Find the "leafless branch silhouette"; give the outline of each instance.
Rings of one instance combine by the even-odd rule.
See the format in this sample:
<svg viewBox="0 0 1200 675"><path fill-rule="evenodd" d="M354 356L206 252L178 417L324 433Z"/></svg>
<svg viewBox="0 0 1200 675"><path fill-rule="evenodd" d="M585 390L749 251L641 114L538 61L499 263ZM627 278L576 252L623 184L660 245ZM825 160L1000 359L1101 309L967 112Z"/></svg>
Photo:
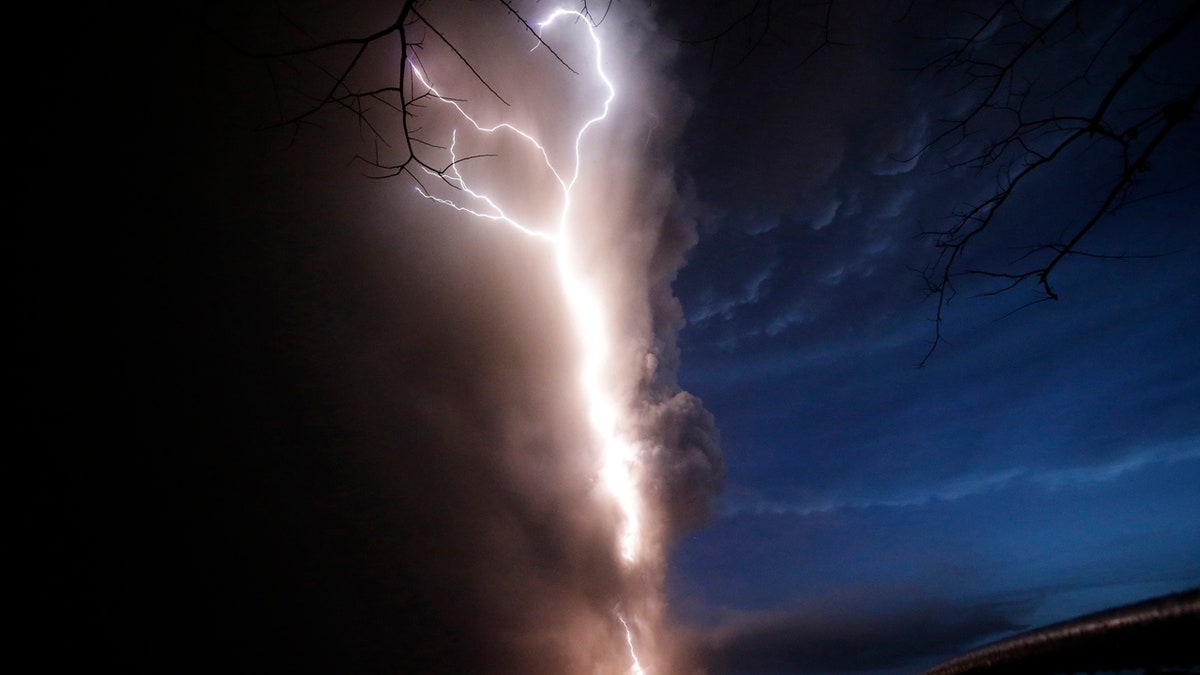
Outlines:
<svg viewBox="0 0 1200 675"><path fill-rule="evenodd" d="M438 42L456 57L463 69L497 101L506 106L510 104L451 38L420 9L426 3L419 0L402 0L394 20L367 34L316 42L297 23L284 19L306 44L290 49L260 51L226 40L244 55L265 65L275 83L278 119L260 126L264 129L291 129L294 135L304 125L315 125L324 114L343 113L353 116L363 136L369 140L374 149L369 155L358 153L351 161L368 166L370 178L389 178L404 175L421 184L420 174L442 177L458 164L489 155L463 156L446 163L444 147L425 138L417 121L421 110L433 94L412 74L412 64L420 65L421 53L429 40ZM400 54L385 86L363 87L355 77L369 51L398 50ZM290 87L291 105L283 103L283 87L276 76L280 71L317 73L322 87L314 92ZM509 0L495 0L569 72L578 74L549 43L543 42L536 29ZM607 3L598 17L589 12L587 2L580 2L580 12L594 23L604 20L612 3ZM323 65L331 62L339 64L333 68ZM399 132L384 130L395 129L398 120ZM454 181L445 181L454 188Z"/></svg>
<svg viewBox="0 0 1200 675"><path fill-rule="evenodd" d="M1112 7L1084 0L1071 0L1049 14L1044 3L1004 0L994 3L991 12L971 16L973 31L947 37L955 46L920 69L940 77L962 79L962 92L974 97L966 111L953 119L910 159L937 149L947 152L949 169L970 168L995 171L996 183L990 194L956 212L949 227L924 232L937 250L932 261L919 270L935 304L931 345L918 365L925 365L943 339L942 324L947 306L959 291L956 283L969 278L990 283L975 296L994 296L1031 282L1039 295L1031 304L1059 298L1053 275L1067 259L1077 256L1129 259L1146 256L1112 255L1085 250L1082 246L1104 217L1146 196L1140 192L1153 168L1153 159L1180 128L1190 122L1200 96L1200 82L1159 79L1158 74L1174 72L1170 63L1162 63L1169 46L1194 39L1198 2L1156 3L1146 0L1129 4L1118 16L1105 16ZM1064 229L1057 239L1027 246L1023 255L1005 266L980 268L964 261L983 233L1013 226L998 215L1028 183L1066 167L1066 155L1106 148L1114 164L1100 199ZM1083 61L1062 64L1070 70L1053 79L1042 77L1056 53L1069 49L1089 56ZM1100 68L1099 62L1123 55L1127 57L1121 67Z"/></svg>

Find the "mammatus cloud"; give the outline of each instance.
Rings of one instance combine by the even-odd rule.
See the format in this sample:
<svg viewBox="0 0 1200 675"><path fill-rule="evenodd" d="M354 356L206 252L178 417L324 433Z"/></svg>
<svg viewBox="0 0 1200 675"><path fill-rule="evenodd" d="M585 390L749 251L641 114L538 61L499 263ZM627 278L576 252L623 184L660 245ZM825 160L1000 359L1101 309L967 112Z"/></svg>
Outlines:
<svg viewBox="0 0 1200 675"><path fill-rule="evenodd" d="M734 289L727 295L717 297L711 292L700 299L698 309L692 313L689 319L692 324L698 324L713 319L730 320L741 306L756 304L761 298L765 290L764 286L769 282L777 266L777 261L771 260L749 278L742 280L738 288Z"/></svg>

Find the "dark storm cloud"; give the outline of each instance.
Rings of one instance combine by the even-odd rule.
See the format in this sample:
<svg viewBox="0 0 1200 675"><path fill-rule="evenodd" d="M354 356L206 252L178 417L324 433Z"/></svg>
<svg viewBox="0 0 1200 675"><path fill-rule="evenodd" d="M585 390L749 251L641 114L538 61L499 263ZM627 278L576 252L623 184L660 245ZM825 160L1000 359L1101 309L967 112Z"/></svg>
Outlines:
<svg viewBox="0 0 1200 675"><path fill-rule="evenodd" d="M692 265L682 271L677 289L689 302L689 345L696 350L766 354L780 347L791 350L800 345L820 346L836 339L851 339L915 303L920 291L920 279L903 265L912 250L912 240L888 231L882 223L896 224L896 218L879 215L882 210L895 208L892 203L873 205L862 218L816 231L790 216L774 217L771 229L748 234L745 230L761 225L762 217L730 222L706 238L690 258ZM722 273L716 276L698 271L718 266Z"/></svg>
<svg viewBox="0 0 1200 675"><path fill-rule="evenodd" d="M706 198L729 209L759 208L774 213L789 212L817 227L826 225L834 203L845 196L844 187L835 180L840 173L854 172L865 157L874 160L892 153L901 158L913 144L912 130L924 124L906 84L911 77L893 75L887 69L910 64L894 63L896 45L906 41L896 28L907 3L869 1L839 4L834 14L833 38L856 49L827 48L803 66L803 59L822 37L813 27L824 21L824 8L796 7L771 8L769 36L749 46L739 30L715 44L697 48L704 58L694 58L685 72L694 91L704 94L697 107L695 124L705 129L708 143L687 145L686 163L706 168L697 176ZM724 26L718 7L706 5L709 12L693 10L681 15L678 30L686 39L717 33Z"/></svg>
<svg viewBox="0 0 1200 675"><path fill-rule="evenodd" d="M917 309L925 285L917 271L937 256L923 232L948 227L955 212L991 196L993 172L971 166L947 167L978 151L986 132L963 143L941 143L917 159L914 154L973 103L979 91L968 78L915 70L950 48L976 15L965 7L950 11L921 3L863 2L839 3L829 18L833 43L801 66L808 44L820 41L824 8L779 10L771 13L771 36L749 48L736 31L717 45L714 57L688 72L700 88L737 93L736 102L715 93L698 104L694 127L703 130L685 160L712 209L709 228L678 286L689 302L690 348L763 353L781 345L817 352L832 340L878 342L889 317L897 313L932 315L933 306ZM967 253L966 268L1008 265L1028 245L1052 240L1076 221L1082 205L1105 188L1097 183L1114 158L1097 151L1076 161L1070 158L1056 163L1072 182L1029 185L1005 207L1007 235L980 237ZM1089 45L1068 42L1036 56L1066 73L1090 56ZM1142 238L1122 246L1095 246L1093 253L1149 255L1174 250ZM1080 17L1092 32L1118 19L1116 9L1088 5ZM1054 101L1087 110L1096 94L1076 86ZM1124 66L1124 54L1094 63L1094 77ZM987 288L964 278L957 286L964 298ZM924 340L925 336L904 332L883 337L883 342ZM1173 190L1172 168L1160 165L1155 176ZM980 130L1007 118L998 113L980 119ZM1009 310L1032 299L1011 293ZM1049 91L1066 83L1038 80ZM1166 81L1180 72L1157 74Z"/></svg>
<svg viewBox="0 0 1200 675"><path fill-rule="evenodd" d="M831 340L851 340L867 332L878 335L875 324L919 298L921 279L909 269L921 242L916 238L923 213L914 213L910 204L930 187L931 162L910 159L928 136L935 110L922 100L923 89L896 59L911 24L894 23L904 13L901 3L865 3L840 6L834 15L836 39L856 48L829 47L804 66L798 65L813 17L791 17L788 9L772 19L772 26L788 26L785 42L766 41L748 54L747 62L734 68L719 60L692 76L715 90L740 92L747 102L738 106L717 95L698 107L694 125L705 130L703 138L721 141L690 146L685 165L695 172L701 198L712 203L705 235L676 286L688 302L690 348L763 353L776 345L817 347Z"/></svg>
<svg viewBox="0 0 1200 675"><path fill-rule="evenodd" d="M884 615L874 616L836 604L806 609L795 613L780 612L736 621L703 637L703 648L714 673L809 673L874 671L909 666L959 652L990 637L1015 631L1025 627L1012 619L1024 608L1001 604L961 605L950 603L927 602L913 604Z"/></svg>

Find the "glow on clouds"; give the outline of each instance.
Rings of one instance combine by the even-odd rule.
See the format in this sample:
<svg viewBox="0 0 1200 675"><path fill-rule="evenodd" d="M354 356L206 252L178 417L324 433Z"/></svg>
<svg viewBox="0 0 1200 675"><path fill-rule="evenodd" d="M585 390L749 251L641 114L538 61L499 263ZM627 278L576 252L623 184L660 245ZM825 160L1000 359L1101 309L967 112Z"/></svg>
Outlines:
<svg viewBox="0 0 1200 675"><path fill-rule="evenodd" d="M412 72L433 98L454 109L475 131L486 134L512 134L533 149L558 185L559 209L554 223L527 223L505 212L505 195L493 195L464 176L460 168L465 159L457 157L458 131L452 131L449 145L450 163L443 175L426 170L435 181L443 181L460 194L453 197L438 196L422 187L416 188L423 197L472 216L502 223L524 236L544 241L552 250L559 280L581 349L580 384L594 441L603 460L598 473L602 485L618 507L620 518L616 547L631 576L652 557L660 544L648 540L642 494L644 468L639 450L649 441L633 437L635 413L628 402L623 402L606 373L613 371L612 326L613 308L601 289L580 269L578 228L583 220L577 212L575 189L585 165L586 143L590 129L606 122L618 90L604 69L604 50L597 28L580 12L558 9L538 24L539 35L567 19L586 32L593 50L593 75L602 83L605 96L595 104L592 115L581 120L574 135L571 155L566 162L556 161L538 137L507 122L485 125L469 113L464 103L443 95L415 64ZM644 673L637 640L621 606L613 609L622 627L629 654L628 673ZM648 617L638 617L640 626L651 622Z"/></svg>

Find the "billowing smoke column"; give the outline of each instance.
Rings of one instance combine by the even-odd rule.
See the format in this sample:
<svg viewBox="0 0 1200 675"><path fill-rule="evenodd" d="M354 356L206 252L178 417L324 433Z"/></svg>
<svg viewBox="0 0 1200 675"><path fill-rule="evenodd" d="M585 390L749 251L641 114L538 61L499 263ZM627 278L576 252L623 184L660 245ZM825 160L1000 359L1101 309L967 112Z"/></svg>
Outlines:
<svg viewBox="0 0 1200 675"><path fill-rule="evenodd" d="M670 55L656 36L646 9L617 4L598 27L582 12L530 7L528 33L504 14L440 15L431 21L453 35L458 53L430 48L409 62L421 108L422 139L443 139L446 171L426 171L416 192L433 205L461 216L448 226L474 230L498 227L524 247L514 266L540 258L542 284L551 268L561 296L527 332L560 334L569 355L562 377L572 391L575 436L555 450L593 486L582 497L581 519L596 523L611 536L604 590L571 618L568 640L576 654L565 657L573 672L672 673L672 649L664 622L661 594L665 546L671 532L701 520L721 470L714 421L698 400L675 385L676 333L683 319L669 286L695 236L690 223L678 210L680 202L667 154L683 113L680 95L660 73ZM525 409L514 400L515 413L537 416L553 411ZM464 59L482 73L463 72ZM439 2L439 12L459 11Z"/></svg>

